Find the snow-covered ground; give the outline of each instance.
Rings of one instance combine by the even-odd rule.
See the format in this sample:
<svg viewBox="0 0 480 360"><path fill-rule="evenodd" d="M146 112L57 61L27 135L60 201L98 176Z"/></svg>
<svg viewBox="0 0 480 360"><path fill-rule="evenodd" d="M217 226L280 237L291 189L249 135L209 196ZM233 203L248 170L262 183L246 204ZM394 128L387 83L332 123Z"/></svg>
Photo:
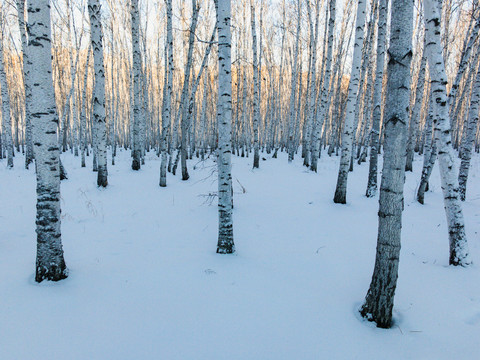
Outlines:
<svg viewBox="0 0 480 360"><path fill-rule="evenodd" d="M138 172L131 171L129 152L120 152L115 166L109 165L109 187L98 190L89 157L87 168L80 168L80 160L67 153L62 158L70 178L62 183L62 238L70 277L62 282L36 284L33 279L36 247L35 224L35 178L33 169L23 170L23 157L17 156L14 170L7 170L5 160L0 166L0 359L98 359L227 360L411 359L480 359L480 157L474 157L464 207L468 239L474 265L469 268L448 267L448 239L438 169L434 171L424 207L414 201L422 158L415 159L414 173L407 173L400 268L394 311L395 326L387 331L359 318L357 311L368 289L373 269L376 243L378 200L364 197L369 163L358 166L350 174L346 205L337 205L332 202L339 158L322 156L317 174L306 171L298 157L289 165L284 155L261 162L259 170L251 171L252 158L233 157L235 255L215 255L217 236L217 200L208 195L217 191L214 161L189 161L191 179L185 183L169 174L167 188L159 188L159 160L153 153L147 154L146 165Z"/></svg>

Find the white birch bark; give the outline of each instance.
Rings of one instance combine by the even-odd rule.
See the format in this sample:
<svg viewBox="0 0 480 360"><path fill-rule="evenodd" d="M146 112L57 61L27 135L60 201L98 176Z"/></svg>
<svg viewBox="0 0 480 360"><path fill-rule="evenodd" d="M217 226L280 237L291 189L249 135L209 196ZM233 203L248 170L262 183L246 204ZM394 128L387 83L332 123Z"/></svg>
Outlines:
<svg viewBox="0 0 480 360"><path fill-rule="evenodd" d="M469 60L480 30L480 15L476 21L475 25L472 30L468 41L463 52L462 51L459 67L456 74L455 79L448 95L448 101L449 107L453 108L462 77L468 65Z"/></svg>
<svg viewBox="0 0 480 360"><path fill-rule="evenodd" d="M317 66L317 49L318 35L319 15L320 1L316 0L315 13L315 26L313 25L313 21L311 17L310 5L309 0L307 2L307 12L309 17L310 37L310 50L311 54L309 88L308 92L309 96L308 101L308 112L305 127L304 125L305 130L303 134L303 147L302 152L304 156L304 166L310 166L311 150L311 137L312 127L314 120L316 108L317 86L316 82L317 82L316 70Z"/></svg>
<svg viewBox="0 0 480 360"><path fill-rule="evenodd" d="M426 58L424 53L422 56L416 89L415 101L413 109L411 113L409 130L408 135L407 148L406 171L413 171L414 148L415 138L418 127L419 121L420 110L423 102L424 86L425 82Z"/></svg>
<svg viewBox="0 0 480 360"><path fill-rule="evenodd" d="M434 124L442 186L450 243L450 253L449 264L465 266L470 264L468 247L463 216L459 194L459 188L455 163L455 156L451 138L448 104L446 89L447 80L442 52L440 33L440 12L441 0L425 0L425 28L427 40L426 50L431 80L432 92L434 96L433 103L435 110Z"/></svg>
<svg viewBox="0 0 480 360"><path fill-rule="evenodd" d="M215 0L218 37L218 60L219 58L217 119L218 123L218 156L217 160L218 168L218 198L219 220L219 227L217 249L217 253L226 254L235 252L235 247L233 237L232 204L232 186L231 163L231 136L232 106L231 93L232 89L231 66L231 34L230 30L231 14L231 0Z"/></svg>
<svg viewBox="0 0 480 360"><path fill-rule="evenodd" d="M355 34L355 39L351 74L349 86L344 128L342 136L341 157L334 200L335 203L346 204L347 183L351 157L352 145L354 134L355 104L357 97L361 62L362 52L362 48L364 33L366 0L358 0Z"/></svg>
<svg viewBox="0 0 480 360"><path fill-rule="evenodd" d="M410 69L412 54L413 13L413 0L393 0L390 39L387 86L387 95L385 121L384 160L381 183L378 218L379 219L376 256L374 271L369 289L364 303L360 310L362 316L370 321L374 321L378 327L385 328L391 327L392 321L392 314L398 271L401 235L405 170L406 133L408 124L410 92Z"/></svg>
<svg viewBox="0 0 480 360"><path fill-rule="evenodd" d="M184 80L180 103L181 129L181 138L180 155L182 175L182 180L188 180L190 176L189 177L187 166L187 142L189 130L189 118L188 114L189 110L190 79L193 65L193 56L195 33L198 21L199 11L196 0L192 0L192 19L189 31L188 42L188 49L184 73Z"/></svg>
<svg viewBox="0 0 480 360"><path fill-rule="evenodd" d="M141 122L140 115L141 117L140 93L141 61L139 41L139 31L140 23L138 5L138 0L131 0L131 7L130 11L131 15L131 25L132 47L133 59L132 66L133 88L133 149L132 170L139 170L141 166L142 151L143 151L141 140Z"/></svg>
<svg viewBox="0 0 480 360"><path fill-rule="evenodd" d="M27 77L28 69L27 71L28 61L28 41L26 32L25 15L25 0L16 0L17 7L18 21L22 47L23 57L23 79L25 95L25 141L26 145L25 158L25 168L28 169L31 162L33 162L33 150L32 135L31 118L29 104L31 101L31 86Z"/></svg>
<svg viewBox="0 0 480 360"><path fill-rule="evenodd" d="M311 170L317 172L317 165L320 152L321 140L321 133L324 122L327 116L327 112L329 105L329 94L331 74L331 68L333 48L334 32L336 13L335 8L336 0L330 0L329 3L328 39L327 52L325 62L325 72L321 91L320 108L317 112L317 122L314 134L314 142L312 146Z"/></svg>
<svg viewBox="0 0 480 360"><path fill-rule="evenodd" d="M107 139L105 113L105 81L104 62L102 36L101 13L101 6L99 0L88 0L88 10L90 18L91 32L91 41L93 52L95 81L93 93L93 117L92 121L95 127L95 131L97 155L97 185L103 187L108 185L106 137Z"/></svg>
<svg viewBox="0 0 480 360"><path fill-rule="evenodd" d="M81 153L81 167L86 167L85 160L85 153L87 149L88 144L87 133L87 118L86 114L87 110L87 90L88 80L89 64L91 52L91 44L90 42L87 52L87 57L86 61L83 85L82 97L80 117L80 128L79 132Z"/></svg>
<svg viewBox="0 0 480 360"><path fill-rule="evenodd" d="M66 278L68 274L64 259L61 238L60 180L59 158L60 154L57 136L57 129L59 120L56 108L52 74L52 63L50 19L50 0L29 0L27 4L28 14L29 48L28 69L36 69L29 72L28 77L31 81L31 112L33 131L34 154L36 162L37 196L36 232L37 236L36 281L41 282L45 280L57 281Z"/></svg>
<svg viewBox="0 0 480 360"><path fill-rule="evenodd" d="M296 96L298 76L298 70L297 70L300 34L301 30L301 2L298 0L297 3L297 24L293 60L291 80L291 85L290 104L289 109L287 149L288 153L288 160L289 162L293 161L295 149L294 129L294 125L296 117L296 111L295 107L296 103Z"/></svg>
<svg viewBox="0 0 480 360"><path fill-rule="evenodd" d="M421 177L419 187L417 193L417 200L420 204L424 204L424 195L428 188L428 182L433 169L434 164L436 160L437 154L437 148L434 140L432 140L433 128L434 109L433 100L433 95L430 89L429 95L429 99L430 99L427 117L425 127L425 138L424 159Z"/></svg>
<svg viewBox="0 0 480 360"><path fill-rule="evenodd" d="M468 120L465 139L462 143L462 148L460 152L461 156L461 161L458 180L459 180L459 192L461 201L465 201L466 191L466 187L470 165L471 158L479 116L480 90L480 65L478 65L477 72L472 92L472 97L470 103L470 107L468 111Z"/></svg>
<svg viewBox="0 0 480 360"><path fill-rule="evenodd" d="M253 0L251 0L251 21L252 37L253 39L252 43L253 57L253 133L254 151L254 155L253 168L259 168L259 127L260 107L259 84L259 70L258 66L257 45L257 39L255 17L255 9L253 4Z"/></svg>
<svg viewBox="0 0 480 360"><path fill-rule="evenodd" d="M0 28L2 33L2 37L0 40L0 83L1 89L2 111L2 119L3 131L5 134L6 139L7 161L7 168L13 168L13 154L14 148L13 148L12 125L10 106L11 106L9 94L6 74L4 65L5 63L4 52L3 48L4 34L3 17L4 15L3 8L0 8Z"/></svg>
<svg viewBox="0 0 480 360"><path fill-rule="evenodd" d="M162 123L161 154L160 177L160 181L159 185L162 187L166 187L167 183L166 179L167 157L167 140L168 134L171 124L171 106L173 79L174 64L173 59L173 42L172 19L172 0L166 0L167 24L167 36L166 40L167 44L166 49L167 51L165 55L168 59L168 64L165 70L167 74L166 79L166 87Z"/></svg>

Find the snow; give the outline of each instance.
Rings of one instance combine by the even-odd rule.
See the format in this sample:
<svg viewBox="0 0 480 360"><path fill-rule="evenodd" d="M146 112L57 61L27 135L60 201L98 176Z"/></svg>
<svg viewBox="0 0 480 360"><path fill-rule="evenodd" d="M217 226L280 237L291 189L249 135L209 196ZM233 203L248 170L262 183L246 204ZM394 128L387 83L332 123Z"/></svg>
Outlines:
<svg viewBox="0 0 480 360"><path fill-rule="evenodd" d="M58 283L35 283L35 177L33 169L23 170L23 156L16 156L14 170L8 170L4 160L0 167L0 359L209 359L273 359L480 359L480 268L480 156L474 156L464 207L467 232L473 265L468 268L448 267L448 237L438 169L433 170L431 185L423 206L413 201L420 177L421 157L415 158L414 173L407 173L399 277L394 307L395 326L387 331L360 318L357 311L368 289L374 265L377 228L378 198L369 199L364 196L367 181L368 163L359 166L350 174L346 206L332 203L339 158L322 155L316 174L307 170L298 156L292 164L287 163L286 153L260 162L260 169L251 171L253 158L233 157L235 255L215 255L218 217L215 197L211 206L207 195L217 190L214 161L189 161L191 179L185 182L168 174L168 188L158 187L160 160L152 152L147 154L145 166L138 172L131 171L130 152L122 151L109 169L109 187L98 189L89 157L87 168L80 168L80 160L69 153L62 155L69 179L62 182L62 235L69 278Z"/></svg>

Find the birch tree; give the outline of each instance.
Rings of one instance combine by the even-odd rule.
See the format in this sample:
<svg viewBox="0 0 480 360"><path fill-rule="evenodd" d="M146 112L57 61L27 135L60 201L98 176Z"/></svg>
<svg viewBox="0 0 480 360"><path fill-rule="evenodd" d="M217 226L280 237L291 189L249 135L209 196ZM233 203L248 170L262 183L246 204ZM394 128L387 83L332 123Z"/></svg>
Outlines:
<svg viewBox="0 0 480 360"><path fill-rule="evenodd" d="M57 129L59 120L55 102L55 97L52 76L52 61L50 19L50 0L29 0L27 4L29 40L28 77L31 81L32 89L31 113L34 132L33 134L34 152L36 163L37 195L37 207L36 222L37 244L36 269L35 281L40 282L46 280L57 281L67 277L68 273L64 259L61 236L60 181L59 156L60 152L57 136Z"/></svg>
<svg viewBox="0 0 480 360"><path fill-rule="evenodd" d="M370 321L374 321L378 327L389 328L392 323L392 314L398 271L401 235L405 170L406 133L408 124L410 92L410 67L412 55L413 13L413 0L393 0L390 37L389 58L387 70L387 96L385 122L384 158L380 194L378 218L378 231L376 257L374 271L371 282L365 301L360 310L362 316Z"/></svg>
<svg viewBox="0 0 480 360"><path fill-rule="evenodd" d="M299 45L301 26L301 2L298 0L297 3L297 26L296 31L295 44L293 56L293 60L291 80L291 90L289 111L288 136L287 150L288 152L288 160L289 162L293 161L295 149L294 128L295 119L296 111L295 107L296 103L296 96L298 76L298 61Z"/></svg>
<svg viewBox="0 0 480 360"><path fill-rule="evenodd" d="M425 138L424 159L421 177L420 182L417 193L417 200L420 204L424 204L424 195L427 190L429 178L430 178L437 155L437 148L436 144L434 140L432 140L433 128L434 111L435 111L433 103L433 95L430 90L429 100L430 99L427 117L425 127Z"/></svg>
<svg viewBox="0 0 480 360"><path fill-rule="evenodd" d="M423 100L424 86L425 82L426 62L426 58L424 52L422 54L419 73L417 81L415 100L413 109L411 113L409 130L408 135L407 148L406 171L413 171L414 147L414 140L416 131L417 131L420 113L420 109L422 105Z"/></svg>
<svg viewBox="0 0 480 360"><path fill-rule="evenodd" d="M331 68L333 48L334 30L336 14L335 8L336 0L329 0L328 36L327 52L325 62L325 72L322 84L320 103L320 108L317 112L317 123L315 129L311 165L310 170L317 172L317 165L320 152L321 142L321 133L323 124L327 116L327 112L329 105L329 94L331 74Z"/></svg>
<svg viewBox="0 0 480 360"><path fill-rule="evenodd" d="M90 18L91 32L91 41L93 52L95 80L93 94L93 121L95 129L97 156L97 186L106 187L108 183L106 139L107 137L105 115L105 83L104 60L103 52L101 16L101 6L99 0L88 0L88 10Z"/></svg>
<svg viewBox="0 0 480 360"><path fill-rule="evenodd" d="M433 104L435 108L434 128L436 141L438 148L438 156L444 202L447 220L450 244L450 264L465 266L470 264L469 255L462 210L459 195L459 188L455 163L455 157L451 139L450 123L449 119L448 100L446 92L446 85L447 81L442 53L440 34L440 12L441 0L425 0L425 29L427 40L426 49L431 80L432 91L434 95Z"/></svg>
<svg viewBox="0 0 480 360"><path fill-rule="evenodd" d="M165 69L166 74L165 95L163 102L161 145L160 185L162 187L166 187L167 183L166 179L167 161L167 141L168 133L171 123L171 116L172 112L171 108L174 64L173 57L173 42L172 19L172 0L166 0L167 32L166 42L167 42L165 57L169 59Z"/></svg>
<svg viewBox="0 0 480 360"><path fill-rule="evenodd" d="M473 147L478 122L479 114L480 92L480 63L479 63L475 80L472 92L472 96L468 113L468 119L465 139L462 143L462 148L460 152L461 156L461 161L458 180L459 180L459 192L461 201L465 201L466 191L466 187Z"/></svg>
<svg viewBox="0 0 480 360"><path fill-rule="evenodd" d="M18 22L21 40L23 57L22 67L23 73L23 81L25 97L25 144L26 148L25 153L25 166L28 170L30 163L33 163L33 150L32 135L31 118L29 104L31 101L31 93L29 80L27 77L28 69L27 71L28 61L28 41L26 32L25 15L25 0L16 0L17 8Z"/></svg>
<svg viewBox="0 0 480 360"><path fill-rule="evenodd" d="M253 168L259 168L259 128L260 106L260 99L259 88L260 80L258 64L257 47L257 39L255 19L255 10L253 0L251 0L251 18L252 40L253 60L253 133L254 151L254 155Z"/></svg>
<svg viewBox="0 0 480 360"><path fill-rule="evenodd" d="M1 89L2 111L2 117L3 131L5 135L6 139L7 159L7 168L13 168L13 156L14 148L12 132L11 107L6 73L5 68L4 42L5 34L3 21L5 13L4 13L3 4L0 8L0 30L2 34L0 41L0 81Z"/></svg>
<svg viewBox="0 0 480 360"><path fill-rule="evenodd" d="M369 171L366 195L367 197L371 197L375 196L377 192L378 162L379 138L380 131L381 113L382 94L384 70L385 50L385 44L388 10L387 12L388 0L379 0L379 15L377 37L377 47L376 70L373 100L373 114L371 136L370 158L369 165Z"/></svg>
<svg viewBox="0 0 480 360"><path fill-rule="evenodd" d="M231 93L232 89L231 66L231 34L230 30L231 14L231 0L215 0L218 41L218 101L217 106L218 140L217 160L218 168L218 198L219 220L219 227L217 249L217 253L225 254L234 253L235 249L233 237L232 202L231 148L231 134L232 106Z"/></svg>
<svg viewBox="0 0 480 360"><path fill-rule="evenodd" d="M346 200L347 182L352 150L354 133L355 105L358 90L362 53L362 47L364 35L365 16L366 0L358 0L355 33L355 39L351 73L348 91L348 96L346 108L346 114L343 134L342 135L342 146L341 157L334 200L335 203L345 204Z"/></svg>
<svg viewBox="0 0 480 360"><path fill-rule="evenodd" d="M141 166L142 145L141 140L141 121L140 117L141 113L140 102L140 88L141 66L141 60L139 42L139 31L140 23L138 5L138 0L131 0L131 24L132 46L133 60L132 65L133 87L133 149L132 170L139 170Z"/></svg>

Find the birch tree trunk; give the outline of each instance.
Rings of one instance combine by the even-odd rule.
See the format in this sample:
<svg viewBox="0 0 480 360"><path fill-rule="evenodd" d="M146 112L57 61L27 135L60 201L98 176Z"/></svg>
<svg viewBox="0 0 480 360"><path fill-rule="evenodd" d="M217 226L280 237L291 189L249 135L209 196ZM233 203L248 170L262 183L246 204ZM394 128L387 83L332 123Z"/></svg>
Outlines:
<svg viewBox="0 0 480 360"><path fill-rule="evenodd" d="M141 136L141 121L140 94L141 60L139 42L139 31L140 23L138 5L138 0L131 0L131 27L132 45L133 61L132 65L133 87L133 149L132 170L139 170L141 167L142 149Z"/></svg>
<svg viewBox="0 0 480 360"><path fill-rule="evenodd" d="M406 171L413 171L414 148L415 138L418 127L419 117L421 106L422 106L424 89L425 79L426 58L423 52L422 56L418 78L417 82L415 100L413 110L411 113L409 130L408 135L407 148Z"/></svg>
<svg viewBox="0 0 480 360"><path fill-rule="evenodd" d="M81 167L86 167L85 160L85 153L88 146L87 131L86 127L87 123L87 115L86 117L87 109L87 90L88 80L89 64L91 53L91 42L88 47L86 63L85 68L83 89L82 94L82 98L80 118L80 134L81 160Z"/></svg>
<svg viewBox="0 0 480 360"><path fill-rule="evenodd" d="M417 193L417 200L420 204L424 204L424 195L427 190L428 186L428 182L437 156L437 149L436 144L434 140L432 142L433 122L434 114L433 95L430 90L430 99L427 117L425 127L425 139L424 160L421 178L419 186Z"/></svg>
<svg viewBox="0 0 480 360"><path fill-rule="evenodd" d="M314 120L316 105L315 103L317 94L316 87L317 87L316 82L317 77L316 74L318 30L320 1L316 0L315 13L315 27L312 19L311 12L310 2L307 0L307 12L309 19L310 36L309 43L310 54L309 63L309 76L307 88L308 88L307 113L303 128L302 155L304 158L304 166L310 166L311 150L311 132L312 124Z"/></svg>
<svg viewBox="0 0 480 360"><path fill-rule="evenodd" d="M297 25L293 58L291 85L290 104L289 108L288 131L288 144L287 142L288 160L289 162L293 161L294 157L295 148L294 129L294 125L296 116L296 111L295 107L296 103L296 98L297 84L298 74L297 70L300 34L301 28L301 4L300 0L297 0Z"/></svg>
<svg viewBox="0 0 480 360"><path fill-rule="evenodd" d="M27 71L28 61L28 42L25 23L25 0L16 0L19 28L20 32L23 56L23 79L25 95L25 141L26 145L25 158L25 168L28 169L31 162L33 162L33 150L32 135L31 118L29 105L31 101L31 86L27 77L28 69Z"/></svg>
<svg viewBox="0 0 480 360"><path fill-rule="evenodd" d="M99 0L88 0L88 10L90 18L91 30L91 42L93 51L95 80L93 99L93 117L92 121L95 127L95 131L97 155L97 186L106 187L108 183L106 137L107 139L105 113L105 81L104 62L102 36L101 13L101 6Z"/></svg>
<svg viewBox="0 0 480 360"><path fill-rule="evenodd" d="M374 321L380 328L389 328L392 323L392 314L398 271L401 235L403 203L403 192L405 173L405 166L406 134L409 114L410 86L410 67L412 55L413 9L414 2L410 0L393 0L390 38L389 59L387 70L387 95L385 123L384 158L380 194L378 220L379 218L376 257L374 271L369 289L364 303L360 310L362 316L370 321Z"/></svg>
<svg viewBox="0 0 480 360"><path fill-rule="evenodd" d="M28 14L29 48L28 66L29 72L27 77L31 80L31 113L33 128L34 155L36 160L37 198L36 230L37 238L36 273L35 279L38 283L44 280L58 281L67 277L68 273L64 259L61 238L60 180L59 158L60 154L57 136L57 129L59 120L56 108L53 82L52 77L52 62L50 19L50 0L29 0L27 4Z"/></svg>
<svg viewBox="0 0 480 360"><path fill-rule="evenodd" d="M167 37L166 39L167 43L165 56L168 57L168 64L165 70L167 74L166 79L166 89L164 101L164 105L162 123L161 155L160 176L160 187L166 187L167 183L166 178L167 156L167 138L171 123L171 104L173 80L174 63L173 60L173 42L172 19L172 0L166 0L167 24Z"/></svg>
<svg viewBox="0 0 480 360"><path fill-rule="evenodd" d="M259 168L259 127L260 107L259 84L260 81L259 76L258 62L257 49L257 40L255 18L255 9L253 4L253 0L251 0L251 20L252 36L253 40L252 44L253 56L253 131L254 153L253 168Z"/></svg>
<svg viewBox="0 0 480 360"><path fill-rule="evenodd" d="M463 216L459 194L459 188L455 163L455 156L451 138L448 101L446 90L447 79L443 60L440 33L440 14L439 10L442 0L425 0L425 22L427 42L426 49L431 80L432 92L434 96L433 103L435 110L434 126L437 146L442 188L444 197L444 203L447 220L450 244L450 255L449 264L456 266L466 266L470 264L468 247Z"/></svg>
<svg viewBox="0 0 480 360"><path fill-rule="evenodd" d="M3 130L5 134L6 138L7 160L7 168L13 168L13 150L14 152L13 146L12 125L10 107L10 98L9 94L6 74L5 69L5 60L3 47L4 37L4 28L3 23L4 11L3 6L0 9L0 30L2 34L2 38L0 40L0 82L1 88L2 110L2 120Z"/></svg>
<svg viewBox="0 0 480 360"><path fill-rule="evenodd" d="M188 42L188 50L185 67L183 88L181 96L180 112L181 120L181 143L180 150L182 174L182 180L188 180L189 176L187 166L187 142L189 130L189 125L188 106L190 90L190 80L193 64L193 56L195 33L198 21L199 11L196 0L192 0L192 19L189 31Z"/></svg>
<svg viewBox="0 0 480 360"><path fill-rule="evenodd" d="M466 137L462 144L462 148L460 152L461 156L461 162L458 179L459 181L460 200L465 201L466 189L471 157L478 122L479 114L480 90L480 65L478 65L477 72L472 92L472 97L471 99L466 132Z"/></svg>
<svg viewBox="0 0 480 360"><path fill-rule="evenodd" d="M354 135L355 103L357 98L362 52L362 47L364 35L365 16L366 0L358 0L354 48L352 64L352 68L349 86L344 129L342 136L342 146L341 157L334 200L335 203L345 204L346 200L347 182L350 163L351 159L352 145Z"/></svg>
<svg viewBox="0 0 480 360"><path fill-rule="evenodd" d="M472 30L468 41L465 46L465 48L462 53L459 66L453 83L448 96L448 101L449 107L453 108L460 84L463 75L468 65L469 60L480 30L480 15L476 21L475 25Z"/></svg>
<svg viewBox="0 0 480 360"><path fill-rule="evenodd" d="M232 110L231 93L232 89L231 66L231 34L230 30L231 14L231 0L215 0L216 14L218 37L218 60L219 58L217 119L218 123L218 155L217 159L218 169L218 193L219 225L217 253L226 254L235 252L235 247L233 237L232 204L232 186L231 163L231 132Z"/></svg>
<svg viewBox="0 0 480 360"><path fill-rule="evenodd" d="M331 68L333 48L334 32L336 13L335 9L336 1L334 0L329 0L328 40L327 51L325 62L325 72L321 91L320 104L320 108L317 114L317 123L315 129L313 147L310 170L317 172L317 165L320 152L321 140L321 133L324 122L327 116L327 112L329 105L329 94L331 74Z"/></svg>

